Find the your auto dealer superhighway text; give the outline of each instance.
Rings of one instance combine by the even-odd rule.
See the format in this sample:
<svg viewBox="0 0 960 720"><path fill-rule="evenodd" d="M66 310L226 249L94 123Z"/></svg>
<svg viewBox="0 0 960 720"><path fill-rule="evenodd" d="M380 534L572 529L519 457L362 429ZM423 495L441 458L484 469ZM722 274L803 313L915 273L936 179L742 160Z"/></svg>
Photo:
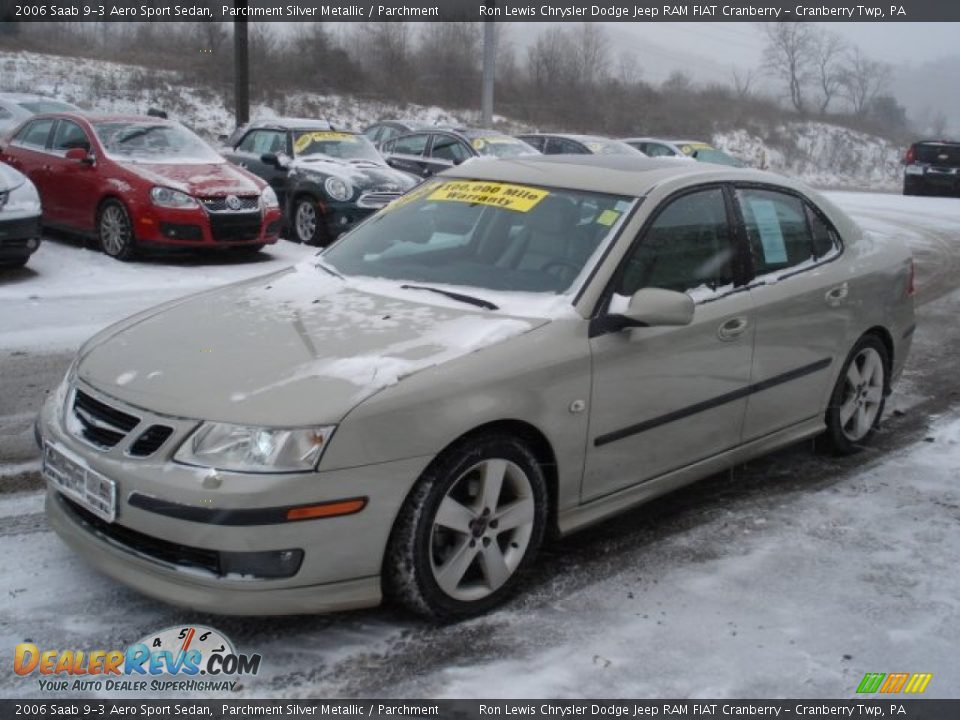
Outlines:
<svg viewBox="0 0 960 720"><path fill-rule="evenodd" d="M655 6L623 5L603 6L599 5L583 6L522 5L499 4L495 6L481 4L479 11L481 16L506 17L538 17L562 19L585 18L645 19L650 18L711 17L763 18L774 19L795 17L806 18L861 18L876 19L888 16L885 8L860 5L833 7L822 5L797 5L791 10L778 7L763 7L728 5L690 5L686 4ZM901 6L890 6L890 16L906 15Z"/></svg>

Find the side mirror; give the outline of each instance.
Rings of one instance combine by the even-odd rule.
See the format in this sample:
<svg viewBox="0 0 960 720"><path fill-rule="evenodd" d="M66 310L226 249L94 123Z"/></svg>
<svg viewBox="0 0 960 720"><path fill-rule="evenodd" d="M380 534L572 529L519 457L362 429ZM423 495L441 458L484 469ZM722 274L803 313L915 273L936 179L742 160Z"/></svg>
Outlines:
<svg viewBox="0 0 960 720"><path fill-rule="evenodd" d="M591 321L590 332L591 337L634 327L688 326L694 318L695 306L693 299L685 293L656 288L644 288L636 292L630 299L626 308L620 312L612 312L598 317Z"/></svg>
<svg viewBox="0 0 960 720"><path fill-rule="evenodd" d="M67 150L65 155L66 159L85 165L93 165L94 159L85 148L71 148Z"/></svg>
<svg viewBox="0 0 960 720"><path fill-rule="evenodd" d="M275 153L265 153L261 155L261 161L266 164L271 165L279 169L285 169L288 165L288 159L286 155L282 153L277 154Z"/></svg>

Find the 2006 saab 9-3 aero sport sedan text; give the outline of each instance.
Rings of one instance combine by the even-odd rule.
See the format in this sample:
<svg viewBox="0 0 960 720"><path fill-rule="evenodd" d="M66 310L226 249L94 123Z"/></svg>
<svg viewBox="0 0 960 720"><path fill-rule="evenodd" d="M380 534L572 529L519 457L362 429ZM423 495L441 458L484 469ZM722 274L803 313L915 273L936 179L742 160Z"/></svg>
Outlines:
<svg viewBox="0 0 960 720"><path fill-rule="evenodd" d="M758 454L823 432L837 451L851 452L868 439L881 414L885 396L903 368L914 328L912 262L906 250L866 237L842 211L806 188L764 172L628 157L589 155L472 162L428 181L350 232L311 261L277 273L176 301L132 317L89 340L39 417L51 525L81 555L112 577L164 600L211 612L244 614L313 612L374 605L383 592L421 613L450 618L481 612L508 596L548 532L568 532Z"/></svg>

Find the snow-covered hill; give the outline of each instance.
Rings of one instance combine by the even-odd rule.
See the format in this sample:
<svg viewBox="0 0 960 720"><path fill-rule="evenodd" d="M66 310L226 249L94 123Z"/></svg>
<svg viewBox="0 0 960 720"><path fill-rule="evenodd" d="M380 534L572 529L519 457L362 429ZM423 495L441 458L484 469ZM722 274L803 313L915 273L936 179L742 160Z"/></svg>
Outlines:
<svg viewBox="0 0 960 720"><path fill-rule="evenodd" d="M144 113L150 107L162 108L210 140L233 129L233 114L222 92L191 81L181 73L110 62L35 53L0 51L0 91L30 91L61 98L97 112ZM882 138L819 122L795 122L774 127L761 134L744 130L716 134L714 143L752 164L801 178L814 185L833 188L892 190L899 186L901 150ZM325 118L338 127L360 129L381 118L399 118L426 124L469 124L477 122L473 113L411 104L403 105L350 96L298 92L285 94L271 104L253 103L252 116L256 118L286 115ZM497 122L504 130L520 129L522 124L500 117Z"/></svg>

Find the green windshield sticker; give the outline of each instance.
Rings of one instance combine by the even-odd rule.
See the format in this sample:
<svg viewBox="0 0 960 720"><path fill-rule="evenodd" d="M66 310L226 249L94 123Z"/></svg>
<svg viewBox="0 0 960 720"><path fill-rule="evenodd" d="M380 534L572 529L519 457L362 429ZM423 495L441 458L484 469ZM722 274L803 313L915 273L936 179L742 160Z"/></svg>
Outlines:
<svg viewBox="0 0 960 720"><path fill-rule="evenodd" d="M620 213L613 210L607 209L599 214L596 219L596 223L608 227L612 226L620 217Z"/></svg>

